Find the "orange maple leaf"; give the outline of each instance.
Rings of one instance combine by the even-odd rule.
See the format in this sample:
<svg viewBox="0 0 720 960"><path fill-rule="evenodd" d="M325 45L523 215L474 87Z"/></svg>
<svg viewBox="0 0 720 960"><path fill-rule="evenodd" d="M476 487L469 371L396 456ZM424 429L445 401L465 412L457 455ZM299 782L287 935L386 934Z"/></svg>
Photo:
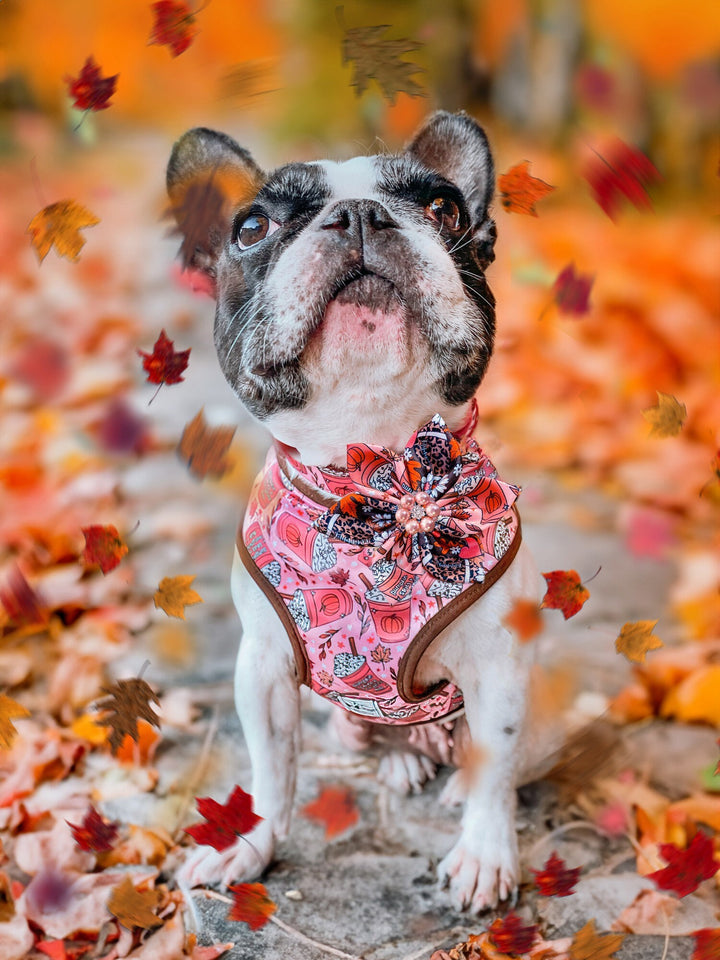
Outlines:
<svg viewBox="0 0 720 960"><path fill-rule="evenodd" d="M325 826L325 839L328 840L342 833L358 821L359 815L355 801L354 791L349 787L342 785L324 786L316 799L303 807L300 812L303 816L321 823Z"/></svg>
<svg viewBox="0 0 720 960"><path fill-rule="evenodd" d="M658 621L645 621L629 622L624 624L615 642L616 651L623 654L628 660L638 663L643 663L647 652L662 647L664 643L656 636L652 632Z"/></svg>
<svg viewBox="0 0 720 960"><path fill-rule="evenodd" d="M183 432L178 449L179 455L186 463L191 473L201 478L210 475L219 477L226 472L229 466L227 455L236 427L210 427L205 420L202 408L194 419L187 424Z"/></svg>
<svg viewBox="0 0 720 960"><path fill-rule="evenodd" d="M227 888L233 893L233 904L228 914L228 919L238 922L246 922L252 930L257 930L267 923L271 915L277 910L277 905L271 900L265 887L262 883L244 883Z"/></svg>
<svg viewBox="0 0 720 960"><path fill-rule="evenodd" d="M690 960L716 960L720 955L720 928L705 928L700 930L695 931L692 935L695 939L695 947Z"/></svg>
<svg viewBox="0 0 720 960"><path fill-rule="evenodd" d="M508 211L528 214L534 217L538 216L534 204L556 188L529 174L529 161L523 161L498 178L498 188L502 205Z"/></svg>
<svg viewBox="0 0 720 960"><path fill-rule="evenodd" d="M85 564L89 566L95 564L99 565L102 573L106 574L118 566L122 559L128 552L128 547L122 540L116 527L111 525L93 525L81 529L86 542L82 557Z"/></svg>
<svg viewBox="0 0 720 960"><path fill-rule="evenodd" d="M23 706L16 701L4 694L0 694L0 747L9 748L16 736L17 732L11 721L14 719L30 716L30 712Z"/></svg>
<svg viewBox="0 0 720 960"><path fill-rule="evenodd" d="M609 934L601 935L596 932L594 920L590 920L584 927L575 934L570 949L571 960L610 960L622 944L625 938L625 934Z"/></svg>
<svg viewBox="0 0 720 960"><path fill-rule="evenodd" d="M641 411L644 418L651 426L650 436L664 437L675 436L679 434L687 417L687 407L671 395L657 391L658 403L654 406Z"/></svg>
<svg viewBox="0 0 720 960"><path fill-rule="evenodd" d="M560 609L565 619L572 617L578 612L589 598L591 594L581 582L579 575L574 569L569 571L554 571L542 574L548 584L548 588L541 604L542 608Z"/></svg>
<svg viewBox="0 0 720 960"><path fill-rule="evenodd" d="M73 200L64 200L46 206L35 215L28 226L27 231L31 236L31 241L41 263L53 245L58 255L76 262L85 243L85 239L80 234L78 230L98 224L100 220L87 209Z"/></svg>
<svg viewBox="0 0 720 960"><path fill-rule="evenodd" d="M191 605L204 602L198 593L192 589L190 585L196 577L192 575L181 575L174 577L166 577L161 580L153 597L155 607L162 610L169 616L185 619L184 606Z"/></svg>
<svg viewBox="0 0 720 960"><path fill-rule="evenodd" d="M107 909L114 916L126 927L130 929L136 928L147 929L162 925L164 921L152 912L158 905L160 894L157 890L138 891L128 875L117 886L113 887L107 902Z"/></svg>
<svg viewBox="0 0 720 960"><path fill-rule="evenodd" d="M514 631L521 642L528 642L541 632L543 627L541 609L535 601L523 599L517 599L503 621L504 624Z"/></svg>

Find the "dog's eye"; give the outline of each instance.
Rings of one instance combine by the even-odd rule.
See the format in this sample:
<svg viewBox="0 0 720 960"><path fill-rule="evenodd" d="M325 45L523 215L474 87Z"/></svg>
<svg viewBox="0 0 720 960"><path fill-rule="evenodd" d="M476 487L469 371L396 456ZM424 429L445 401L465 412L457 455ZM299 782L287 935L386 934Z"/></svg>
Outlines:
<svg viewBox="0 0 720 960"><path fill-rule="evenodd" d="M241 224L237 234L237 242L240 249L245 249L259 242L279 229L280 224L273 220L262 214L251 214Z"/></svg>
<svg viewBox="0 0 720 960"><path fill-rule="evenodd" d="M458 205L452 200L442 196L438 196L431 201L424 209L425 215L430 219L437 223L441 228L446 227L450 230L458 230L460 225L460 211Z"/></svg>

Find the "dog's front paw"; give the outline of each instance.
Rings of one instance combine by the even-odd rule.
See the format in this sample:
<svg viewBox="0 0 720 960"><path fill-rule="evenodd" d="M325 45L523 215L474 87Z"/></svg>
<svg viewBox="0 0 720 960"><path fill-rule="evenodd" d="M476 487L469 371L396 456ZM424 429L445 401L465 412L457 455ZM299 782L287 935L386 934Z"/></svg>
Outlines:
<svg viewBox="0 0 720 960"><path fill-rule="evenodd" d="M486 831L482 837L470 844L464 834L438 866L438 878L448 889L453 906L460 911L469 908L474 913L496 906L499 900L507 899L516 892L519 875L519 861L515 841L508 839L504 840L492 831Z"/></svg>
<svg viewBox="0 0 720 960"><path fill-rule="evenodd" d="M403 796L411 792L419 793L427 781L435 778L437 767L433 761L425 756L407 751L391 751L380 758L377 779L395 792Z"/></svg>
<svg viewBox="0 0 720 960"><path fill-rule="evenodd" d="M239 837L231 847L220 851L208 846L201 846L193 851L178 872L178 878L189 886L210 885L220 883L226 886L236 882L253 880L261 875L269 864L274 852L274 840L272 828L265 819L246 837Z"/></svg>

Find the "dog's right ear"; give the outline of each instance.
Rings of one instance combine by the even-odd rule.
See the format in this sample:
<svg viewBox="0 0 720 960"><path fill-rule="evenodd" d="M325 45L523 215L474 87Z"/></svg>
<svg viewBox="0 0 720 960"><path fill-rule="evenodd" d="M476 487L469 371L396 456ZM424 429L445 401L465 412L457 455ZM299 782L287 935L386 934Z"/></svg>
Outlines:
<svg viewBox="0 0 720 960"><path fill-rule="evenodd" d="M234 212L240 207L250 202L260 189L266 178L249 153L227 135L205 128L193 128L185 133L174 145L167 168L167 188L172 211L183 239L180 252L184 267L203 271L214 283L217 258L227 237Z"/></svg>

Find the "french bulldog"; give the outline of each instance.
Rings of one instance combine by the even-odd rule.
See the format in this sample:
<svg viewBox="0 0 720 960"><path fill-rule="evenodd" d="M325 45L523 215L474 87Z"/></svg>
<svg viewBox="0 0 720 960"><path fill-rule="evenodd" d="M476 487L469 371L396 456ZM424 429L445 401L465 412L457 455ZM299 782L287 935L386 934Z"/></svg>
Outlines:
<svg viewBox="0 0 720 960"><path fill-rule="evenodd" d="M434 113L403 152L334 161L293 162L265 175L247 151L226 135L200 127L189 131L174 145L167 172L169 195L177 212L194 184L222 184L224 202L191 237L185 230L186 262L204 275L217 300L214 338L222 373L245 406L271 432L275 446L254 490L232 570L232 595L244 626L235 675L235 698L252 764L252 797L261 821L248 838L219 853L206 847L193 853L181 872L189 884L251 880L264 872L291 823L300 727L300 684L305 683L372 728L447 727L462 707L473 762L465 773L465 806L459 839L437 867L455 906L479 912L514 894L519 878L515 793L524 758L523 740L532 645L520 643L504 621L517 599L538 599L538 575L522 540L514 501L519 490L503 482L472 438L474 397L493 351L496 310L485 272L494 257L496 230L490 211L494 188L494 164L484 130L466 113ZM408 747L385 762L385 776L405 787L418 787L434 773L434 763Z"/></svg>

